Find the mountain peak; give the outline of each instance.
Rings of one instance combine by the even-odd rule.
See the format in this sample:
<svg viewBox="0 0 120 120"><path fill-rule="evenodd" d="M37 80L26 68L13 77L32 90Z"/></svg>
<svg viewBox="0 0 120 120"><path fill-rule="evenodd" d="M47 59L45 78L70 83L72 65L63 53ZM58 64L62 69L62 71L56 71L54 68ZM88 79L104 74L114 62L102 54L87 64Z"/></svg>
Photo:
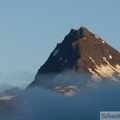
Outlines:
<svg viewBox="0 0 120 120"><path fill-rule="evenodd" d="M63 43L70 44L75 41L84 37L89 37L91 33L88 31L88 29L82 26L77 30L72 28L69 33L69 34L66 35L63 41Z"/></svg>
<svg viewBox="0 0 120 120"><path fill-rule="evenodd" d="M82 26L78 29L81 30L79 29L86 30L88 31L88 29L84 26Z"/></svg>
<svg viewBox="0 0 120 120"><path fill-rule="evenodd" d="M40 68L36 76L39 75L51 73L56 73L58 74L62 73L65 69L75 71L79 73L86 73L90 74L93 80L102 80L103 78L112 80L117 81L120 76L120 53L95 34L91 32L86 28L82 26L78 30L72 29L70 30L69 34L67 34L62 42L62 43L57 44L57 45L53 51L50 55L48 59ZM33 83L30 84L33 85L34 85L40 82L36 77Z"/></svg>
<svg viewBox="0 0 120 120"><path fill-rule="evenodd" d="M82 33L85 38L86 35L86 37L90 35L88 34L91 34L87 28L83 26L82 26L78 29L79 33Z"/></svg>
<svg viewBox="0 0 120 120"><path fill-rule="evenodd" d="M72 28L70 31L71 32L67 35L76 35L80 37L81 37L87 33L89 33L88 29L83 26L82 26L77 30ZM83 33L84 33L84 34L83 35Z"/></svg>

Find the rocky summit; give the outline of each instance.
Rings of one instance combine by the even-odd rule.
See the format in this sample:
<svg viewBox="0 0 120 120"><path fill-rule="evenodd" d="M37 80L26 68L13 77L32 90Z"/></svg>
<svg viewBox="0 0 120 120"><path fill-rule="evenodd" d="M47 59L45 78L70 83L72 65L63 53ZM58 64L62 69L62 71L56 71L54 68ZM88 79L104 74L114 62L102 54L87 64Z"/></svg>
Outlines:
<svg viewBox="0 0 120 120"><path fill-rule="evenodd" d="M76 72L78 76L76 82L77 84L77 81L81 81L81 76L83 80L83 76L79 75L82 73L91 76L92 80L95 81L101 81L104 79L108 79L111 81L119 81L120 73L120 53L108 44L98 36L89 31L88 29L82 26L81 28L77 30L73 29L70 30L69 34L65 36L64 40L60 43L59 42L53 51L50 55L47 61L42 65L38 71L34 80L28 87L36 86L40 86L45 87L48 83L52 86L51 88L61 88L67 89L66 84L70 82L69 81L68 77L65 83L65 74L69 73L69 77L71 77L71 72L66 72L63 76L63 71L69 71ZM72 85L69 84L68 88L76 89L76 85L74 86L73 87L74 82L72 82ZM60 81L64 80L65 85L62 85ZM48 75L53 77L49 77L53 80L48 79ZM57 85L53 85L53 83L57 83ZM59 83L56 79L59 78ZM75 78L76 77L72 78L75 79Z"/></svg>

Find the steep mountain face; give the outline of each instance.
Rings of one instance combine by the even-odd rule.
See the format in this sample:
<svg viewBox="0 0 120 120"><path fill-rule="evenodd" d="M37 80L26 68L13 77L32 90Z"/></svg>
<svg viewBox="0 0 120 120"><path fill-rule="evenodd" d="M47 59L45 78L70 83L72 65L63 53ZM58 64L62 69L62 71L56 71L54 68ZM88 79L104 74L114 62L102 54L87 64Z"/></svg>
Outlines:
<svg viewBox="0 0 120 120"><path fill-rule="evenodd" d="M40 86L40 79L37 79L37 76L48 74L54 74L52 73L61 74L62 71L69 70L75 71L78 73L84 73L88 74L89 73L92 77L93 80L102 80L103 78L112 80L117 81L120 76L120 53L108 44L98 36L90 32L87 28L83 27L82 26L79 30L71 29L70 33L68 35L67 34L62 42L62 43L57 44L56 48L53 51L50 55L48 59L43 66L39 69L34 81L28 86L36 86L39 84Z"/></svg>

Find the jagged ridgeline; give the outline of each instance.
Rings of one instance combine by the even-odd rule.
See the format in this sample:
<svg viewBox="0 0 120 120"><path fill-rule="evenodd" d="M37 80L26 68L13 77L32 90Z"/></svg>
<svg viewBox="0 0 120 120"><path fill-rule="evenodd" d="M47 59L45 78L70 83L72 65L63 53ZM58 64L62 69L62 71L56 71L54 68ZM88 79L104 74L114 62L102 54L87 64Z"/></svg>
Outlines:
<svg viewBox="0 0 120 120"><path fill-rule="evenodd" d="M108 44L98 36L89 31L88 30L88 29L82 26L81 28L77 30L73 29L72 28L68 35L66 35L64 39L61 43L57 44L56 48L53 51L50 55L47 61L42 65L38 71L34 80L29 86L29 87L34 86L47 86L47 82L48 83L50 84L49 79L48 80L44 79L48 77L44 75L48 75L48 74L52 76L52 79L57 76L59 75L60 76L61 74L61 77L58 77L59 79L59 81L64 79L64 81L65 81L65 74L69 75L71 76L71 71L77 72L77 74L82 74L80 73L88 74L90 75L93 81L102 81L103 77L105 79L109 79L115 81L119 81L120 73L120 53ZM80 81L83 76L79 76L78 78L77 76L77 81ZM63 86L65 85L61 85L61 82L58 82L57 86ZM61 73L64 71L68 71L70 72L65 72L65 73L64 75ZM66 80L69 84L69 80L68 79ZM55 87L56 87L56 85L50 85ZM64 76L64 78L60 79L63 76ZM51 82L51 84L52 84L55 82ZM66 81L66 86L65 84L66 87L67 85Z"/></svg>

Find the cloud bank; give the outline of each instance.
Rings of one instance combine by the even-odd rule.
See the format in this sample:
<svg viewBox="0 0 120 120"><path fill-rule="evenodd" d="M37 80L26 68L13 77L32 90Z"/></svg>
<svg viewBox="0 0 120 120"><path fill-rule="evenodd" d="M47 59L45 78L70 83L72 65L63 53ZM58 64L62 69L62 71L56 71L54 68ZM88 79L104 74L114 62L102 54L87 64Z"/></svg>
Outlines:
<svg viewBox="0 0 120 120"><path fill-rule="evenodd" d="M118 82L112 82L109 80L103 80L104 82L99 83L99 82L88 80L89 76L83 76L78 74L74 73L69 76L69 74L64 73L61 75L57 76L53 79L51 79L49 75L43 81L48 84L48 86L43 88L37 87L25 90L13 89L6 91L6 93L0 94L0 96L6 97L15 96L10 100L0 100L0 120L99 120L100 112L101 111L120 111L120 103L119 105L120 97L120 93L119 95L120 87L120 83ZM55 85L60 85L58 84L65 85L74 85L74 86L78 85L80 86L80 90L78 90L76 95L72 97L67 97L49 89L47 89L52 87ZM26 78L25 75L27 74L21 73L23 74L19 73L15 78L10 80L10 78L12 77L6 77L9 79L8 86L10 86L12 82L13 83L12 85L16 87L16 86L20 88L27 86L30 82L29 78L32 78L30 74L28 74ZM81 76L81 80L79 82L78 80ZM6 85L5 88L3 85L3 89L6 89ZM49 82L46 81L49 80ZM23 78L22 80L20 79Z"/></svg>
<svg viewBox="0 0 120 120"><path fill-rule="evenodd" d="M7 103L7 107L10 103L11 107L11 111L3 106L2 107L4 108L0 108L0 110L4 111L4 112L1 116L0 120L95 120L99 119L100 110L101 111L120 111L120 103L119 105L120 97L119 93L120 89L120 84L105 84L95 88L89 88L85 90L79 92L76 96L72 97L66 97L55 92L43 89L37 88L32 89L24 91L20 91L19 96L14 99L8 102ZM14 106L13 110L12 106Z"/></svg>

